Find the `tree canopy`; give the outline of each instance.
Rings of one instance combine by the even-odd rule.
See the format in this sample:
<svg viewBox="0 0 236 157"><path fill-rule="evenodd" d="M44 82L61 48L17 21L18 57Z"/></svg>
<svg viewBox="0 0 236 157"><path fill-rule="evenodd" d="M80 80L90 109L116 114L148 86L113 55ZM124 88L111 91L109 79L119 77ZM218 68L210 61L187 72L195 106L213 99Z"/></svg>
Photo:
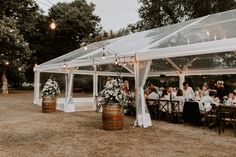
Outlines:
<svg viewBox="0 0 236 157"><path fill-rule="evenodd" d="M70 3L59 3L50 8L49 12L48 21L52 21L53 20L56 24L56 30L49 30L47 38L49 42L45 44L49 47L54 48L51 51L52 58L46 58L51 59L64 54L68 52L76 49L80 47L82 42L87 42L97 36L101 29L100 24L99 26L100 18L92 13L95 9L95 5L91 3L89 4L84 0L76 0Z"/></svg>
<svg viewBox="0 0 236 157"><path fill-rule="evenodd" d="M129 29L130 28L132 32L146 30L171 24L172 24L187 20L203 16L236 8L236 4L235 0L209 0L205 1L199 0L138 0L141 5L141 6L138 11L141 19L140 21L133 25L129 25Z"/></svg>

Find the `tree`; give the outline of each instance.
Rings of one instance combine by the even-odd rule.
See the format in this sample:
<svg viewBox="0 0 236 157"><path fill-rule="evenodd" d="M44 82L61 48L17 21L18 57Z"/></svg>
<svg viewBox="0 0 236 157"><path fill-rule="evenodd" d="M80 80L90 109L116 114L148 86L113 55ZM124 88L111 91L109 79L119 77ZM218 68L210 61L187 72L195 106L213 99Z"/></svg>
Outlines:
<svg viewBox="0 0 236 157"><path fill-rule="evenodd" d="M27 40L31 37L35 35L36 32L37 34L37 28L35 28L35 23L40 15L41 13L37 4L34 0L3 0L5 1L1 2L0 7L1 13L0 11L0 16L1 20L4 16L6 17L10 17L15 20L16 26L20 31L23 36L24 36L25 40Z"/></svg>
<svg viewBox="0 0 236 157"><path fill-rule="evenodd" d="M138 0L141 5L141 6L138 11L140 16L141 20L136 23L132 25L132 24L128 26L131 31L133 32L151 29L154 28L172 24L191 19L203 16L210 14L224 11L236 8L236 4L235 0L226 0L228 1L220 0L209 0L205 1L199 0Z"/></svg>
<svg viewBox="0 0 236 157"><path fill-rule="evenodd" d="M37 1L31 0L5 0L3 1L1 0L0 7L0 19L2 20L6 17L12 19L14 23L14 27L16 27L21 35L23 35L24 40L29 44L30 49L35 50L36 47L34 43L38 37L40 32L37 26L37 22L41 15L41 10L40 12L39 7L36 2ZM20 84L15 82L19 81L19 78L24 79L25 77L24 75L25 71L32 71L32 66L35 62L33 56L30 60L26 61L24 61L24 70L20 70L12 68L8 68L8 73L6 74L10 73L11 77L8 75L9 82L14 82L14 83L15 84ZM9 48L11 52L11 47L9 47ZM29 78L33 78L31 77L26 77Z"/></svg>
<svg viewBox="0 0 236 157"><path fill-rule="evenodd" d="M13 19L7 17L3 17L3 21L1 18L0 21L0 53L1 51L0 57L2 62L0 63L2 70L2 93L7 95L8 91L8 84L6 76L7 66L13 67L17 67L20 72L24 70L26 66L25 62L30 58L32 52L29 48L29 44L28 43L24 41L24 39L22 35L20 35L20 31L16 28L16 25Z"/></svg>
<svg viewBox="0 0 236 157"><path fill-rule="evenodd" d="M95 9L95 5L91 3L89 4L84 0L76 0L70 3L59 3L55 5L49 9L49 14L48 21L53 20L56 24L56 30L49 30L47 33L47 43L44 44L51 48L51 52L49 57L44 57L46 54L42 52L39 55L43 58L47 58L47 60L51 59L69 52L80 47L81 43L86 42L91 42L89 41L97 36L101 29L100 24L99 26L100 18L92 13Z"/></svg>

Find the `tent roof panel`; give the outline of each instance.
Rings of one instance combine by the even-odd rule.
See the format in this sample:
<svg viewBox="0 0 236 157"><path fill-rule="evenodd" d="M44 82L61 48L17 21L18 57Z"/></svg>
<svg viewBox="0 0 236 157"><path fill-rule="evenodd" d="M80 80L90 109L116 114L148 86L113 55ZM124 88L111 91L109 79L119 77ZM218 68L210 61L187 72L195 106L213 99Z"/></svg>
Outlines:
<svg viewBox="0 0 236 157"><path fill-rule="evenodd" d="M214 53L232 51L236 50L236 10L228 11L203 17L179 23L176 24L136 33L113 39L93 43L89 45L87 51L83 48L78 49L62 56L42 64L46 69L52 69L59 66L56 65L60 63L60 67L63 67L63 63L68 65L68 67L79 66L88 66L94 64L105 64L114 63L115 59L119 58L123 61L131 56L135 56L137 60L148 60L166 58L171 58ZM103 61L102 56L104 52L107 53L107 59Z"/></svg>

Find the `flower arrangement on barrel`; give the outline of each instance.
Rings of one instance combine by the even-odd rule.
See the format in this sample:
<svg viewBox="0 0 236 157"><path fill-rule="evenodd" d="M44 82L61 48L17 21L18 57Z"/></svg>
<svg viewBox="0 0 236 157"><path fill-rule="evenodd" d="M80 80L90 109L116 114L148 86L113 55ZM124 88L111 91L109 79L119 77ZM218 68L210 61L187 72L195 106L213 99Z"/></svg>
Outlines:
<svg viewBox="0 0 236 157"><path fill-rule="evenodd" d="M120 79L109 78L100 94L101 99L101 103L103 107L102 119L103 121L103 129L108 130L121 130L123 127L124 120L124 116L123 107L125 107L127 105L128 101L128 99L124 90L123 89L123 81Z"/></svg>
<svg viewBox="0 0 236 157"><path fill-rule="evenodd" d="M42 90L41 97L42 95L42 112L47 113L55 112L56 110L56 99L60 94L60 88L56 80L51 77L50 77L45 84Z"/></svg>

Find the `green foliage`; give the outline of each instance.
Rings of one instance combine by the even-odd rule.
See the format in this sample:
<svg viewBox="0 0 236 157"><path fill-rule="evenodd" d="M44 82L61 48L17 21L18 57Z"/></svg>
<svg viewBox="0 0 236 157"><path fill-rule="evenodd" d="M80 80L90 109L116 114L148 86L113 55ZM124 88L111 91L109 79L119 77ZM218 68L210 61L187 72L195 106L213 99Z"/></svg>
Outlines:
<svg viewBox="0 0 236 157"><path fill-rule="evenodd" d="M236 8L236 2L233 0L209 0L205 1L199 0L138 0L141 5L141 6L138 11L140 18L142 19L135 24L130 24L128 27L132 32L141 31L163 26L176 23L187 20L203 16L210 14L224 11Z"/></svg>
<svg viewBox="0 0 236 157"><path fill-rule="evenodd" d="M54 20L57 26L55 30L49 30L52 31L48 33L48 43L45 43L54 50L51 50L51 54L53 54L53 58L62 55L78 48L79 48L82 42L89 42L89 40L94 38L98 33L101 29L99 25L100 19L99 17L93 14L94 8L95 10L95 5L91 3L89 4L84 0L76 0L70 3L59 3L50 8L49 13L49 19ZM47 57L47 59L53 59L48 57Z"/></svg>
<svg viewBox="0 0 236 157"><path fill-rule="evenodd" d="M37 27L35 27L35 22L40 14L38 4L33 0L5 0L0 2L0 13L1 27L3 32L1 34L1 50L2 58L10 61L9 68L5 69L2 68L1 71L8 70L7 74L7 78L10 78L9 82L18 82L15 84L18 84L25 79L24 72L31 66L32 62L32 53L31 40L37 31ZM32 67L31 70L32 72Z"/></svg>
<svg viewBox="0 0 236 157"><path fill-rule="evenodd" d="M0 44L1 60L6 62L7 61L11 63L9 64L15 67L20 67L23 69L25 66L24 62L25 63L28 59L29 61L32 52L29 48L29 44L28 43L24 41L24 39L22 35L20 35L20 31L17 29L15 23L13 22L15 21L10 18L5 17L2 21L0 18Z"/></svg>

